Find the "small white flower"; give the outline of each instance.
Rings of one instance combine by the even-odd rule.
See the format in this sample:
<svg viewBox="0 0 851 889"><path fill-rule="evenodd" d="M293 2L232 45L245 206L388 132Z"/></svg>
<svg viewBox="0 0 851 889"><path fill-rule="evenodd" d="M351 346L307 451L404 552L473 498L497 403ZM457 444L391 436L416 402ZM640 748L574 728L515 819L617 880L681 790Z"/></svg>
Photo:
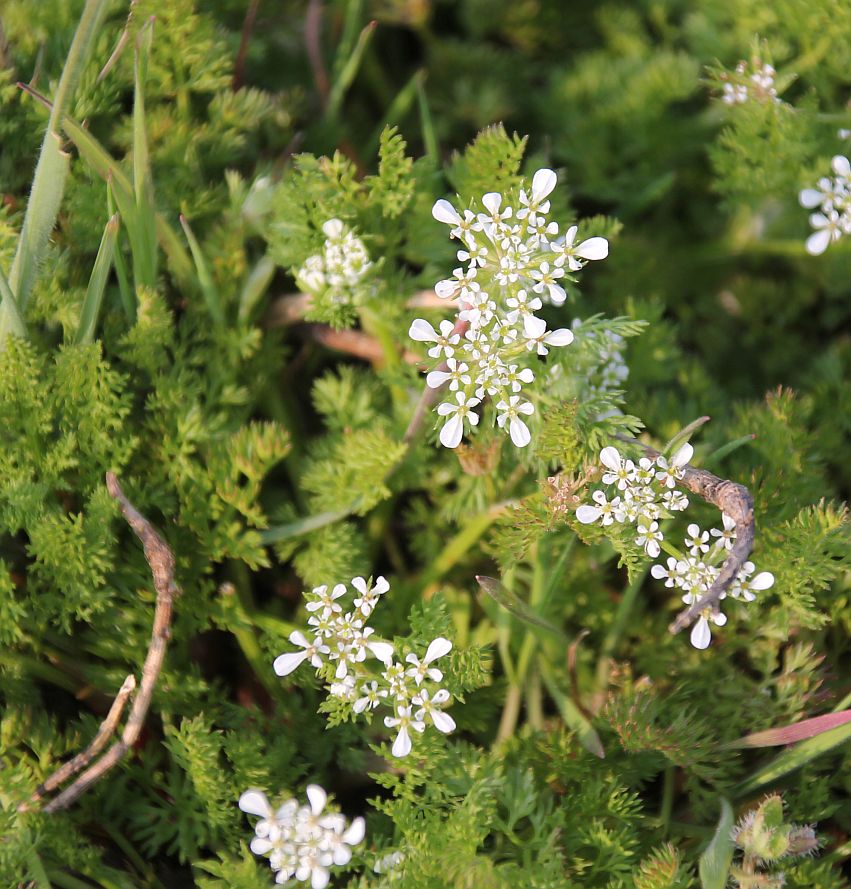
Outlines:
<svg viewBox="0 0 851 889"><path fill-rule="evenodd" d="M409 654L405 657L406 662L413 665L406 672L409 677L413 678L418 687L423 681L427 677L436 682L440 682L444 675L438 668L430 666L432 662L446 655L452 648L451 640L441 637L436 637L429 645L422 661L413 653Z"/></svg>
<svg viewBox="0 0 851 889"><path fill-rule="evenodd" d="M440 433L440 441L446 448L454 448L459 445L463 436L463 423L465 419L473 426L478 425L479 417L473 410L480 402L479 398L467 398L460 390L456 395L457 406L449 402L444 402L439 405L437 411L440 416L448 417Z"/></svg>
<svg viewBox="0 0 851 889"><path fill-rule="evenodd" d="M761 572L750 580L747 580L756 568L752 562L746 561L730 588L730 595L734 598L740 598L748 602L752 601L756 598L755 593L768 589L774 585L774 575L770 572Z"/></svg>
<svg viewBox="0 0 851 889"><path fill-rule="evenodd" d="M468 386L471 382L471 378L468 372L470 367L465 363L459 362L454 358L448 358L446 361L447 370L444 371L440 369L432 371L426 376L426 383L430 388L437 389L443 386L446 382L450 383L450 391L456 391L462 386Z"/></svg>
<svg viewBox="0 0 851 889"><path fill-rule="evenodd" d="M398 728L398 732L391 749L392 754L399 758L407 756L413 747L408 729L421 733L425 730L425 723L411 715L411 706L399 706L396 710L396 717L385 717L384 722L388 728Z"/></svg>
<svg viewBox="0 0 851 889"><path fill-rule="evenodd" d="M715 542L716 548L722 548L728 550L732 549L734 540L736 539L736 523L731 517L726 514L722 513L723 529L721 530L714 528L710 529L710 534L714 537L718 538Z"/></svg>
<svg viewBox="0 0 851 889"><path fill-rule="evenodd" d="M568 345L573 342L574 338L573 332L566 328L551 331L547 330L545 321L535 316L526 314L523 318L524 333L527 349L531 350L536 349L539 356L548 354L547 346L561 346Z"/></svg>
<svg viewBox="0 0 851 889"><path fill-rule="evenodd" d="M674 557L668 557L666 564L667 567L658 564L651 567L651 575L656 579L665 579L665 586L669 588L680 585L681 579L685 564Z"/></svg>
<svg viewBox="0 0 851 889"><path fill-rule="evenodd" d="M693 456L693 447L687 442L674 454L669 465L665 457L661 455L657 456L656 463L658 470L655 477L661 484L670 489L674 488L677 481L684 476L684 467L689 463Z"/></svg>
<svg viewBox="0 0 851 889"><path fill-rule="evenodd" d="M384 697L385 699L388 694L387 690L380 688L378 682L373 680L369 683L362 685L360 690L362 697L357 699L353 705L354 712L361 713L368 709L374 709L378 707Z"/></svg>
<svg viewBox="0 0 851 889"><path fill-rule="evenodd" d="M638 546L642 546L647 555L655 559L660 553L659 541L663 540L663 535L658 529L658 522L654 521L649 521L645 518L638 521L637 525L638 535L635 541Z"/></svg>
<svg viewBox="0 0 851 889"><path fill-rule="evenodd" d="M687 497L680 490L667 490L662 496L662 503L665 509L671 512L682 511L688 507L689 501Z"/></svg>
<svg viewBox="0 0 851 889"><path fill-rule="evenodd" d="M367 583L363 577L356 577L352 579L352 585L360 595L353 600L354 607L361 611L364 617L368 617L372 612L380 597L382 595L389 591L390 585L383 576L379 576L375 581L372 587L368 587Z"/></svg>
<svg viewBox="0 0 851 889"><path fill-rule="evenodd" d="M449 692L445 689L438 689L430 699L427 689L421 688L412 699L412 704L418 708L415 715L417 720L423 720L427 716L438 730L445 734L454 731L456 727L454 719L439 708L449 700Z"/></svg>
<svg viewBox="0 0 851 889"><path fill-rule="evenodd" d="M408 675L404 664L396 662L387 665L381 675L388 687L387 692L388 696L393 698L398 701L405 701L409 699L411 694L407 684Z"/></svg>
<svg viewBox="0 0 851 889"><path fill-rule="evenodd" d="M690 642L696 649L705 650L709 645L711 641L711 629L709 623L710 621L717 626L724 626L727 621L727 617L719 611L713 612L709 607L703 611L692 629L690 636Z"/></svg>
<svg viewBox="0 0 851 889"><path fill-rule="evenodd" d="M304 651L289 653L285 653L278 656L273 663L273 669L278 676L285 676L292 672L305 660L309 660L312 666L317 669L323 665L322 654L330 654L330 649L323 641L321 637L317 637L311 642L297 629L290 634L289 641L295 645L302 647Z"/></svg>
<svg viewBox="0 0 851 889"><path fill-rule="evenodd" d="M412 322L409 332L409 336L416 341L425 342L433 342L437 344L428 350L429 357L439 358L442 354L451 358L460 339L460 334L453 334L454 326L449 320L440 321L440 333L437 332L431 324L423 319L416 319Z"/></svg>
<svg viewBox="0 0 851 889"><path fill-rule="evenodd" d="M504 428L508 424L510 436L516 447L526 447L532 439L528 428L519 415L522 414L528 416L534 412L534 407L530 402L521 400L519 396L511 395L507 403L504 399L495 406L498 412L497 421L500 428Z"/></svg>
<svg viewBox="0 0 851 889"><path fill-rule="evenodd" d="M336 584L331 593L328 593L328 588L326 584L311 590L315 599L306 603L306 609L311 612L321 609L329 614L332 613L340 613L343 607L335 601L346 594L346 587L342 584Z"/></svg>
<svg viewBox="0 0 851 889"><path fill-rule="evenodd" d="M635 480L635 466L631 460L623 460L617 450L612 446L601 449L600 460L603 466L610 471L602 475L603 484L616 484L621 491L628 489Z"/></svg>
<svg viewBox="0 0 851 889"><path fill-rule="evenodd" d="M608 501L604 492L599 490L592 493L592 498L597 505L583 504L576 509L576 519L583 524L589 524L601 519L603 527L610 525L615 521L622 522L625 517L621 507L621 501L618 496Z"/></svg>
<svg viewBox="0 0 851 889"><path fill-rule="evenodd" d="M709 538L708 532L702 532L697 524L691 523L686 530L688 535L685 539L684 543L691 555L698 556L702 553L708 552L709 548L708 542Z"/></svg>

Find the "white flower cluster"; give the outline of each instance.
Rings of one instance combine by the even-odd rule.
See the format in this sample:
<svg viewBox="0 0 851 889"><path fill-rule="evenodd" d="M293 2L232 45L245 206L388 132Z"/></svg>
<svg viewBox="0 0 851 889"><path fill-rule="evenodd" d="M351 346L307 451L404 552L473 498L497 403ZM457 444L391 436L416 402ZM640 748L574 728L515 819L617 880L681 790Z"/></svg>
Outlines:
<svg viewBox="0 0 851 889"><path fill-rule="evenodd" d="M240 797L239 806L242 811L260 818L255 827L255 836L250 845L251 850L258 855L268 856L271 867L276 872L276 883L283 883L294 878L300 882L310 882L312 889L325 889L330 879L329 868L333 865L341 866L349 862L352 854L351 847L361 843L365 835L365 823L362 817L355 818L349 826L344 816L338 813L323 813L327 798L326 792L319 785L309 785L306 790L309 805L299 805L295 799L290 799L274 811L265 794L258 790L248 790Z"/></svg>
<svg viewBox="0 0 851 889"><path fill-rule="evenodd" d="M657 564L651 568L651 576L665 581L665 587L683 589L682 601L689 606L700 601L715 581L728 550L732 548L736 535L736 524L728 515L722 514L723 528L703 532L697 524L689 524L684 544L689 555L679 558L670 556L665 565ZM754 601L755 593L770 588L775 581L771 572L761 572L752 578L756 566L747 560L727 591L720 597L725 599L728 591L732 598L746 602ZM701 651L709 646L711 639L710 621L717 626L725 625L728 619L717 606L704 608L692 629L690 637L691 644Z"/></svg>
<svg viewBox="0 0 851 889"><path fill-rule="evenodd" d="M659 518L687 508L689 500L676 485L693 453L691 445L685 444L673 456L670 463L661 455L654 458L642 457L636 465L632 460L623 458L614 446L601 450L600 459L605 471L601 479L605 485L614 486L618 493L609 500L602 489L592 493L593 504L583 504L577 508L576 517L583 525L600 521L604 527L615 523L635 523L637 532L635 542L653 559L660 554L663 535L659 528Z"/></svg>
<svg viewBox="0 0 851 889"><path fill-rule="evenodd" d="M610 501L601 489L592 494L593 504L582 504L576 511L576 518L585 525L599 521L604 527L616 522L635 522L638 533L635 542L652 558L658 558L663 547L672 554L665 563L652 566L650 574L668 587L683 589L682 601L689 605L699 602L711 587L718 575L721 566L736 537L734 520L722 513L723 528L703 531L694 523L688 525L685 546L688 556L680 552L664 539L658 523L659 518L687 509L689 500L676 486L693 454L692 445L684 444L669 461L663 456L641 458L637 464L622 457L613 446L601 450L600 459L605 471L602 477L603 484L616 487L618 493ZM727 591L735 599L747 602L755 600L755 592L770 588L775 581L771 572L762 572L751 578L755 570L754 563L747 561ZM706 649L711 641L710 621L721 627L728 621L716 606L705 608L692 629L690 640L695 649Z"/></svg>
<svg viewBox="0 0 851 889"><path fill-rule="evenodd" d="M812 255L821 255L831 243L851 232L851 164L846 156L838 155L832 158L833 177L824 177L819 180L816 188L808 188L801 191L799 195L800 204L807 209L819 209L810 215L809 220L815 231L806 241L806 251Z"/></svg>
<svg viewBox="0 0 851 889"><path fill-rule="evenodd" d="M326 293L332 302L339 304L352 304L354 300L354 291L372 266L364 244L341 220L334 218L324 223L322 229L326 237L322 253L310 256L296 273L296 282L303 291L314 294Z"/></svg>
<svg viewBox="0 0 851 889"><path fill-rule="evenodd" d="M769 64L756 62L752 71L746 61L740 61L736 67L734 76L726 75L727 79L723 86L722 101L729 105L744 104L752 99L763 102L781 103L775 85L776 70Z"/></svg>
<svg viewBox="0 0 851 889"><path fill-rule="evenodd" d="M452 278L438 282L434 290L442 298L458 300L458 324L443 320L437 331L427 320L415 319L408 333L415 341L433 343L427 355L444 362L427 376L427 385L437 389L448 383L452 396L437 407L438 414L446 419L440 433L440 443L449 448L457 447L464 435L464 423L475 427L480 419L475 410L487 397L495 403L497 425L507 431L516 447L526 447L531 437L524 418L534 413L534 405L522 395L523 386L532 383L536 376L529 364L531 357L547 355L548 347L568 345L575 339L570 329L547 330L546 322L535 314L546 302L560 307L567 297L563 284L589 260L603 260L608 254L608 242L600 236L575 243L578 229L574 225L559 237L559 225L547 218L550 208L548 197L558 181L554 171L542 168L534 174L530 191L520 189L517 208L508 204L503 195L492 191L481 198L483 213L465 209L462 214L444 199L434 203L433 217L451 227L450 236L462 242L456 258L465 265L454 270Z"/></svg>
<svg viewBox="0 0 851 889"><path fill-rule="evenodd" d="M372 638L374 630L366 625L379 598L390 589L388 582L381 576L371 586L363 577L354 577L351 582L356 594L351 611L344 612L340 600L349 593L345 584L338 584L329 592L327 585L315 588L307 597L309 638L297 630L290 634L290 641L302 650L282 654L274 660L274 670L280 676L286 676L307 660L315 670L330 680L328 691L331 696L349 704L356 714L372 711L382 705L390 707L394 715L384 717L385 726L397 730L391 753L398 757L405 757L412 749L411 732L423 733L428 721L441 732L448 733L456 728L455 722L443 709L450 697L448 690L438 687L444 674L432 663L452 650L451 640L436 637L429 645L422 660L414 653L408 653L401 663L392 644ZM380 662L384 669L373 669L365 662L368 654Z"/></svg>

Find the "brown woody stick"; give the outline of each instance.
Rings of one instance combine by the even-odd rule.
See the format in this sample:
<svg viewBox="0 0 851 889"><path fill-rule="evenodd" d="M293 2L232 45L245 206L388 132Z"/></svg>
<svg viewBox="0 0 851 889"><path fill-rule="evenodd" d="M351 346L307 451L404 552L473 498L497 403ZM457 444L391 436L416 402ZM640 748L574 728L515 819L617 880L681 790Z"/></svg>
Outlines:
<svg viewBox="0 0 851 889"><path fill-rule="evenodd" d="M128 675L93 742L80 754L63 766L38 789L24 808L78 772L83 771L72 784L45 806L44 811L49 814L67 808L87 789L117 764L139 737L164 660L168 641L174 600L180 591L174 580L174 555L165 541L152 525L125 496L115 475L107 472L106 481L110 495L117 501L126 520L142 543L146 559L150 567L156 592L156 601L152 635L142 672L142 679L121 736L98 761L90 765L115 729L125 702L135 686L135 678Z"/></svg>
<svg viewBox="0 0 851 889"><path fill-rule="evenodd" d="M311 305L311 298L309 294L296 293L279 296L273 300L265 317L265 326L270 328L282 326L290 326L302 322ZM433 290L423 290L413 294L406 302L407 308L422 309L438 309L457 304L455 300L439 298Z"/></svg>
<svg viewBox="0 0 851 889"><path fill-rule="evenodd" d="M686 465L683 469L683 477L680 481L683 487L729 516L736 524L736 540L723 563L715 581L705 595L679 614L669 626L670 633L676 634L688 626L707 608L717 609L717 604L738 574L753 549L755 534L755 528L752 496L747 488L740 484L720 478L707 471ZM616 436L619 440L639 446L649 455L655 457L660 456L658 451L636 440L622 436Z"/></svg>

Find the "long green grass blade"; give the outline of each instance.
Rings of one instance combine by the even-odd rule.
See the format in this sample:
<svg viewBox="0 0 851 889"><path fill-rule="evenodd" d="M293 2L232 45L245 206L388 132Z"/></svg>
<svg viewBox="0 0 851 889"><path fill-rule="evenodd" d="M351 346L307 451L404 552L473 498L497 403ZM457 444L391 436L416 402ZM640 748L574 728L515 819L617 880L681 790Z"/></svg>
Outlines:
<svg viewBox="0 0 851 889"><path fill-rule="evenodd" d="M10 333L21 338L26 338L26 328L13 293L7 279L0 269L0 299L8 327L7 333Z"/></svg>
<svg viewBox="0 0 851 889"><path fill-rule="evenodd" d="M440 161L438 140L425 89L425 75L417 79L416 86L419 112L423 142L426 156L436 164Z"/></svg>
<svg viewBox="0 0 851 889"><path fill-rule="evenodd" d="M198 281L211 316L217 324L223 325L225 320L221 304L220 294L211 274L202 250L185 217L181 214L180 222L186 236L195 263Z"/></svg>
<svg viewBox="0 0 851 889"><path fill-rule="evenodd" d="M357 75L363 56L378 23L373 21L363 28L353 49L332 86L329 96L327 116L330 120L334 120L339 113L345 94Z"/></svg>
<svg viewBox="0 0 851 889"><path fill-rule="evenodd" d="M276 264L268 255L264 255L256 264L245 281L240 295L238 315L240 321L247 321L251 316L255 308L268 288L276 272Z"/></svg>
<svg viewBox="0 0 851 889"><path fill-rule="evenodd" d="M549 665L545 659L539 659L538 664L543 682L556 705L566 725L573 730L583 747L591 753L601 759L605 758L605 751L598 734L589 721L572 700L559 688Z"/></svg>
<svg viewBox="0 0 851 889"><path fill-rule="evenodd" d="M131 324L135 319L136 309L135 295L130 283L130 279L121 246L117 241L113 259L122 305L128 320ZM116 204L111 181L107 182L107 200L109 215L113 216L117 213Z"/></svg>
<svg viewBox="0 0 851 889"><path fill-rule="evenodd" d="M100 25L110 0L87 0L76 31L60 78L35 172L19 241L9 276L9 285L15 296L20 316L24 316L28 300L37 277L60 207L69 166L69 156L62 151L59 135L65 109L72 97L81 72L87 63ZM10 305L0 306L0 345L17 323L9 313L13 311Z"/></svg>
<svg viewBox="0 0 851 889"><path fill-rule="evenodd" d="M261 538L264 544L271 544L298 537L346 518L353 513L353 509L346 509L337 511L331 511L299 519L289 523L269 528L261 532Z"/></svg>
<svg viewBox="0 0 851 889"><path fill-rule="evenodd" d="M851 721L813 737L785 750L769 763L757 771L735 788L735 796L740 797L749 795L763 787L776 782L786 775L851 739Z"/></svg>
<svg viewBox="0 0 851 889"><path fill-rule="evenodd" d="M505 587L498 579L485 576L475 576L480 588L503 608L519 620L553 635L566 645L570 642L567 636L556 626L540 616L526 603Z"/></svg>
<svg viewBox="0 0 851 889"><path fill-rule="evenodd" d="M134 68L135 83L133 117L133 181L136 210L136 231L130 236L133 244L134 277L137 286L155 287L157 282L157 231L153 184L147 140L144 91L147 72L147 62L153 38L153 19L149 19L139 33L136 46Z"/></svg>
<svg viewBox="0 0 851 889"><path fill-rule="evenodd" d="M729 802L721 797L721 812L717 828L711 842L701 856L699 863L699 872L702 889L726 889L734 850L734 844L731 834L733 823L733 811Z"/></svg>
<svg viewBox="0 0 851 889"><path fill-rule="evenodd" d="M119 219L117 214L112 216L106 225L95 261L82 308L79 325L74 340L74 344L92 343L97 325L106 285L113 259L119 227Z"/></svg>

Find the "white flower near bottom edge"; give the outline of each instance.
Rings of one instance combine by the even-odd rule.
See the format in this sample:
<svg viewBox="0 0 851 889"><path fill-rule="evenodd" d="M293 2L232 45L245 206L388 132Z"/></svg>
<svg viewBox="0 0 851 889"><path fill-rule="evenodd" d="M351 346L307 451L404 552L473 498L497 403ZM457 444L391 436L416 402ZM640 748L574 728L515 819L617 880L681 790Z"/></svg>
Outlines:
<svg viewBox="0 0 851 889"><path fill-rule="evenodd" d="M531 434L527 426L518 415L522 414L528 416L534 413L534 407L530 402L521 400L519 396L511 395L508 402L502 400L496 406L498 412L497 421L498 426L503 429L508 422L510 438L516 447L525 447L531 442Z"/></svg>
<svg viewBox="0 0 851 889"><path fill-rule="evenodd" d="M441 442L446 448L454 449L459 445L463 437L465 419L473 426L478 424L479 418L473 409L480 403L480 399L474 397L469 399L461 392L456 392L456 405L449 402L444 402L437 406L437 414L448 418L442 428L439 437Z"/></svg>
<svg viewBox="0 0 851 889"><path fill-rule="evenodd" d="M389 728L398 728L398 732L391 749L392 755L400 759L411 753L412 745L409 728L422 734L426 723L412 716L411 705L397 708L395 717L385 716L384 723Z"/></svg>
<svg viewBox="0 0 851 889"><path fill-rule="evenodd" d="M691 629L690 640L692 646L699 650L705 650L709 645L711 641L711 635L710 620L717 626L724 626L727 621L726 615L719 611L713 612L707 608L700 616L698 620Z"/></svg>

